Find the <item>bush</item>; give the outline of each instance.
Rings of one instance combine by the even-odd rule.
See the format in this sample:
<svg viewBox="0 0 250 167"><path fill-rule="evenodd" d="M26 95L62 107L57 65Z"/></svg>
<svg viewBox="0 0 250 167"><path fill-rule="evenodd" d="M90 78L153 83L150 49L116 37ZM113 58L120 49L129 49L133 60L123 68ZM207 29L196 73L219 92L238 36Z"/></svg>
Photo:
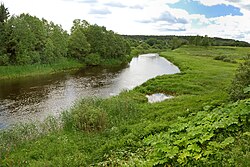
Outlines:
<svg viewBox="0 0 250 167"><path fill-rule="evenodd" d="M214 60L222 60L226 58L227 57L223 55L219 55L219 56L214 57Z"/></svg>
<svg viewBox="0 0 250 167"><path fill-rule="evenodd" d="M220 60L226 62L233 63L237 63L237 62L229 57L223 55L219 55L219 56L214 57L214 60Z"/></svg>
<svg viewBox="0 0 250 167"><path fill-rule="evenodd" d="M3 66L4 64L4 66L9 64L9 58L7 54L3 54L5 55L0 55L0 66Z"/></svg>
<svg viewBox="0 0 250 167"><path fill-rule="evenodd" d="M75 129L73 130L88 131L86 132L100 131L104 129L106 127L107 123L107 117L106 112L105 112L100 108L96 106L90 102L86 100L84 100L76 107L70 112L67 112L63 113L63 117L62 118L64 126L65 129L68 130Z"/></svg>
<svg viewBox="0 0 250 167"><path fill-rule="evenodd" d="M98 53L92 53L88 55L87 55L85 59L86 64L88 65L95 66L100 64L101 57L100 56Z"/></svg>
<svg viewBox="0 0 250 167"><path fill-rule="evenodd" d="M229 91L230 97L231 99L235 101L241 99L250 98L250 92L243 90L246 88L250 85L250 57L249 55L246 59L246 61L240 65L235 76L234 80L232 81L232 85Z"/></svg>

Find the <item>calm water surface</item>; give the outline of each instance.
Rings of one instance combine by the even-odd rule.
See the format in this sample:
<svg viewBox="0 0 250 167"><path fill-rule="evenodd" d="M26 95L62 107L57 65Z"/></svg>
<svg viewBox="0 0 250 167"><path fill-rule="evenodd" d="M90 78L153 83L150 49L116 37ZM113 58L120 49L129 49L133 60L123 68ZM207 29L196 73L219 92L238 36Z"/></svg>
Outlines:
<svg viewBox="0 0 250 167"><path fill-rule="evenodd" d="M119 94L123 90L130 90L146 81L159 75L168 74L172 74L180 72L178 68L165 59L155 54L145 54L133 59L128 65L122 68L105 69L101 68L91 68L75 72L65 73L47 76L43 76L13 80L4 80L0 81L0 129L16 123L37 120L41 120L45 118L49 115L56 115L63 111L70 108L76 101L82 98L91 96L106 97Z"/></svg>

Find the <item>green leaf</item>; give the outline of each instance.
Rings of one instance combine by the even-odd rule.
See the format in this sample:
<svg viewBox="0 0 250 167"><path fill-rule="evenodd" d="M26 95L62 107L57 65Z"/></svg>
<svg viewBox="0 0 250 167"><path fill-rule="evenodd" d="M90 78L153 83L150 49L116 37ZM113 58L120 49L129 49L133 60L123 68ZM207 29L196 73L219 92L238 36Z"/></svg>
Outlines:
<svg viewBox="0 0 250 167"><path fill-rule="evenodd" d="M166 157L171 158L169 159L173 159L179 152L179 148L176 146L172 147L171 147L168 149Z"/></svg>
<svg viewBox="0 0 250 167"><path fill-rule="evenodd" d="M200 140L199 140L202 145L203 143L210 140L214 135L213 133L208 133L210 134L206 134L202 136Z"/></svg>
<svg viewBox="0 0 250 167"><path fill-rule="evenodd" d="M202 154L194 154L194 156L195 160L199 160L202 156Z"/></svg>
<svg viewBox="0 0 250 167"><path fill-rule="evenodd" d="M222 148L226 147L227 145L231 144L235 141L234 137L229 137L225 139L221 144Z"/></svg>
<svg viewBox="0 0 250 167"><path fill-rule="evenodd" d="M247 132L243 133L243 136L247 136L250 137L250 132Z"/></svg>
<svg viewBox="0 0 250 167"><path fill-rule="evenodd" d="M181 152L177 161L182 164L183 163L185 162L186 158L191 156L190 152L187 150L183 150L182 154Z"/></svg>
<svg viewBox="0 0 250 167"><path fill-rule="evenodd" d="M194 152L200 152L201 150L201 148L196 144L192 144L188 146L187 150Z"/></svg>
<svg viewBox="0 0 250 167"><path fill-rule="evenodd" d="M248 87L244 88L244 93L249 93L250 91L250 84Z"/></svg>

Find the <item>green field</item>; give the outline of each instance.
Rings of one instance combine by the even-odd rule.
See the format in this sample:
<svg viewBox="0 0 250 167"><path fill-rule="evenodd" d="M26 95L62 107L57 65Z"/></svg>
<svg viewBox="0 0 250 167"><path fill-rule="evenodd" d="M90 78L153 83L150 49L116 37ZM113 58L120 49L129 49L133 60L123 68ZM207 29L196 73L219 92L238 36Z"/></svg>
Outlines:
<svg viewBox="0 0 250 167"><path fill-rule="evenodd" d="M18 126L0 133L0 166L99 166L250 166L250 99L230 103L228 91L240 62L244 62L244 57L250 53L250 48L224 47L183 47L172 51L161 52L161 56L165 57L181 69L181 74L159 76L128 92L123 92L118 96L107 99L85 99L78 103L72 110L64 112L60 118L49 118L41 123ZM153 104L148 104L145 95L155 93L163 93L174 95L173 99Z"/></svg>

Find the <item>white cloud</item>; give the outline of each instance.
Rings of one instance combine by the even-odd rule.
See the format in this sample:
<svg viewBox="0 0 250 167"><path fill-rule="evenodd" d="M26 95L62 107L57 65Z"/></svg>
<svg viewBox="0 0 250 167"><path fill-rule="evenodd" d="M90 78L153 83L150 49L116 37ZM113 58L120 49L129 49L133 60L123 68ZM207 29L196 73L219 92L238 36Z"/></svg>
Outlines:
<svg viewBox="0 0 250 167"><path fill-rule="evenodd" d="M226 38L231 38L243 40L250 42L250 33L249 29L250 25L249 21L250 15L250 6L248 0L218 0L214 1L210 0L196 0L201 3L209 6L219 4L233 5L234 6L239 7L244 16L229 16L214 18L207 18L203 15L194 14L190 15L187 11L180 9L173 9L168 6L181 0L136 0L138 1L130 0L123 1L121 0L21 0L0 0L2 2L9 8L10 13L18 15L22 13L29 13L38 17L47 19L63 26L65 30L70 30L74 19L83 19L88 21L92 24L96 24L105 26L109 29L122 34L170 35L176 34L177 35L203 35L216 36Z"/></svg>

